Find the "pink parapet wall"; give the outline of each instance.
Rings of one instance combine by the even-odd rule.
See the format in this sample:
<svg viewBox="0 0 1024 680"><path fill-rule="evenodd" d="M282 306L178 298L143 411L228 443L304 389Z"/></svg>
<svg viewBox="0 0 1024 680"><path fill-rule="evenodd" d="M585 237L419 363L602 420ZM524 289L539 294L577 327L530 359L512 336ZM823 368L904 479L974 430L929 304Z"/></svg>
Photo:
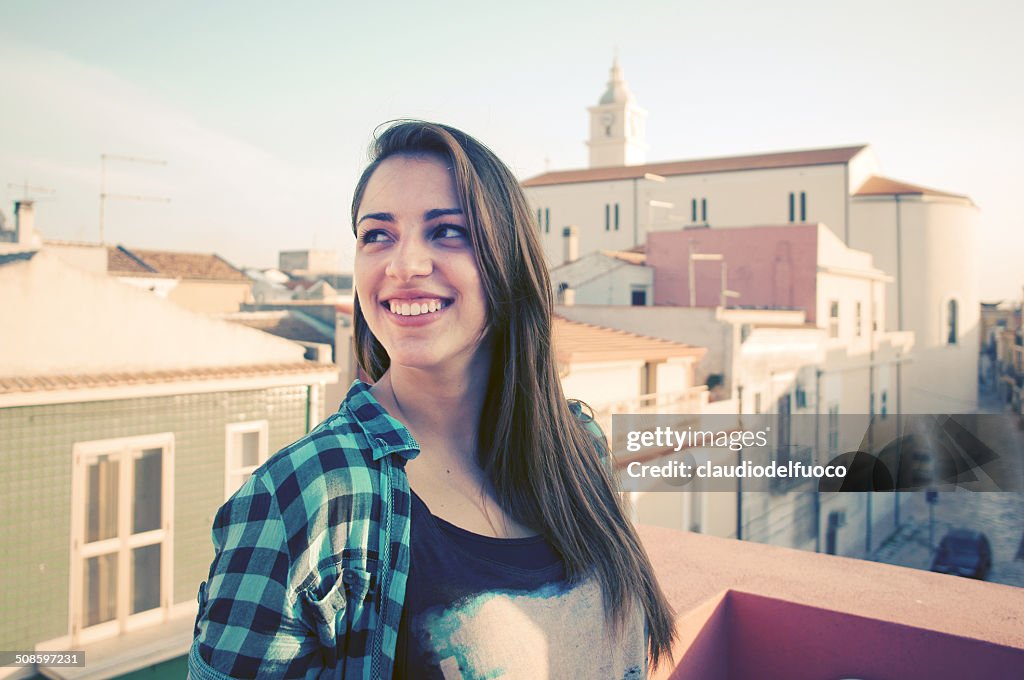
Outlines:
<svg viewBox="0 0 1024 680"><path fill-rule="evenodd" d="M695 253L721 255L727 266L727 287L739 293L740 297L729 300L732 305L778 308L800 308L806 310L808 323L815 322L818 263L818 224L801 224L784 226L718 229L698 229L652 232L647 235L646 264L654 269L654 305L688 306L690 300L688 264L691 244ZM721 261L695 261L694 268L696 307L716 306L720 303L721 283Z"/></svg>
<svg viewBox="0 0 1024 680"><path fill-rule="evenodd" d="M674 648L674 663L659 669L652 677L676 680L919 680L979 678L998 680L1024 677L1024 590L863 561L641 526L641 535L663 588L677 612L678 641Z"/></svg>

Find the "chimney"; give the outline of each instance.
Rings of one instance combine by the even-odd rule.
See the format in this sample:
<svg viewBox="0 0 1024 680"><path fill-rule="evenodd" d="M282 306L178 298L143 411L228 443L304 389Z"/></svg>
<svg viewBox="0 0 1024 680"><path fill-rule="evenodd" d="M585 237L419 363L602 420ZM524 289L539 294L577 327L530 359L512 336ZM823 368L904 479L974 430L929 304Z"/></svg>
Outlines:
<svg viewBox="0 0 1024 680"><path fill-rule="evenodd" d="M575 303L575 290L571 288L567 282L562 282L558 284L557 299L557 304L565 306L573 306Z"/></svg>
<svg viewBox="0 0 1024 680"><path fill-rule="evenodd" d="M15 222L16 242L21 246L31 246L38 245L34 230L34 206L31 200L15 201L15 210L14 208Z"/></svg>
<svg viewBox="0 0 1024 680"><path fill-rule="evenodd" d="M563 239L564 243L563 254L563 263L570 263L579 259L579 244L578 229L574 226L566 226L563 230Z"/></svg>

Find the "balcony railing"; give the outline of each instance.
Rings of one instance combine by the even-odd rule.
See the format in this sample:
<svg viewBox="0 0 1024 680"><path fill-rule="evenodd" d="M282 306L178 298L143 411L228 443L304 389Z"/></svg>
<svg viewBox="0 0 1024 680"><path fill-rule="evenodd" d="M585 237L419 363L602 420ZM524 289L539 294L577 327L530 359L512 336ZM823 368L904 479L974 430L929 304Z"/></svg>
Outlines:
<svg viewBox="0 0 1024 680"><path fill-rule="evenodd" d="M698 414L703 412L708 402L709 394L706 386L702 385L683 390L671 392L662 392L640 395L633 398L598 404L592 404L595 419L611 440L613 414Z"/></svg>
<svg viewBox="0 0 1024 680"><path fill-rule="evenodd" d="M1024 589L853 559L643 526L638 529L659 581L676 613L677 641L673 648L673 659L650 677L663 680L838 680L842 679L903 680L978 678L1018 678L1024 666L1024 628L1020 624L1020 612L1024 610Z"/></svg>

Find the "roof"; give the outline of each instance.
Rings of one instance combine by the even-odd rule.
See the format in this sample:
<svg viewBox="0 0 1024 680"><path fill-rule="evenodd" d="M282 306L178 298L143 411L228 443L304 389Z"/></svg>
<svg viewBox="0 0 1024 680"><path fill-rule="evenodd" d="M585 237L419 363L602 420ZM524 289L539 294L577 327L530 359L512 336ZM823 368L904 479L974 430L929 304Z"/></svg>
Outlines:
<svg viewBox="0 0 1024 680"><path fill-rule="evenodd" d="M558 361L563 363L590 362L636 359L653 360L681 357L700 358L706 353L706 349L620 330L572 321L556 315L553 325L554 344Z"/></svg>
<svg viewBox="0 0 1024 680"><path fill-rule="evenodd" d="M550 172L527 179L521 183L523 187L531 187L588 182L639 179L649 173L664 176L671 176L720 172L837 164L847 163L868 146L858 146L779 152L762 154L643 164L639 165L606 167Z"/></svg>
<svg viewBox="0 0 1024 680"><path fill-rule="evenodd" d="M95 374L75 374L19 377L0 377L0 394L99 388L130 385L162 384L198 380L214 380L308 373L321 373L327 370L333 370L333 366L305 361L304 362L223 367L207 367L188 369L122 372Z"/></svg>
<svg viewBox="0 0 1024 680"><path fill-rule="evenodd" d="M858 196L889 195L911 195L945 197L970 200L968 196L941 191L880 176L875 175L868 178L857 190L853 195Z"/></svg>
<svg viewBox="0 0 1024 680"><path fill-rule="evenodd" d="M175 252L170 251L131 249L119 245L108 249L108 272L117 275L138 275L215 281L250 282L249 278L241 271L216 254Z"/></svg>
<svg viewBox="0 0 1024 680"><path fill-rule="evenodd" d="M334 337L324 332L315 323L307 321L301 312L293 312L286 310L266 312L249 312L239 313L226 317L230 321L280 337L292 340L315 343L334 344Z"/></svg>
<svg viewBox="0 0 1024 680"><path fill-rule="evenodd" d="M646 256L642 253L631 253L623 251L601 251L591 252L573 261L560 264L551 268L550 273L553 283L560 288L567 287L576 289L601 278L614 271L629 267L646 269L653 276L653 270L646 267L644 260Z"/></svg>
<svg viewBox="0 0 1024 680"><path fill-rule="evenodd" d="M153 274L157 271L146 264L121 246L108 246L107 269L109 273L124 274Z"/></svg>
<svg viewBox="0 0 1024 680"><path fill-rule="evenodd" d="M44 249L29 257L16 255L0 256L0 290L4 291L4 310L18 332L0 334L0 377L5 379L46 380L58 376L94 376L107 376L120 373L191 375L209 369L235 371L237 366L271 366L301 362L305 351L294 342L190 311L145 290L125 285L107 274L82 270L63 261L59 256Z"/></svg>
<svg viewBox="0 0 1024 680"><path fill-rule="evenodd" d="M628 251L622 251L600 250L601 254L618 260L632 264L642 265L646 265L646 252L636 252L632 250Z"/></svg>

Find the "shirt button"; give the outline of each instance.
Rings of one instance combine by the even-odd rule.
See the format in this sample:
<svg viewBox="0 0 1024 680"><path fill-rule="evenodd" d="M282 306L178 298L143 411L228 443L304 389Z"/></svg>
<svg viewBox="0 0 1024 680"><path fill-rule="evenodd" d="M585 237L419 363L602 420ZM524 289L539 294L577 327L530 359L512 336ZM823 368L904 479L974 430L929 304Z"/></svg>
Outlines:
<svg viewBox="0 0 1024 680"><path fill-rule="evenodd" d="M342 578L344 582L350 584L355 580L355 574L349 570L344 570Z"/></svg>

